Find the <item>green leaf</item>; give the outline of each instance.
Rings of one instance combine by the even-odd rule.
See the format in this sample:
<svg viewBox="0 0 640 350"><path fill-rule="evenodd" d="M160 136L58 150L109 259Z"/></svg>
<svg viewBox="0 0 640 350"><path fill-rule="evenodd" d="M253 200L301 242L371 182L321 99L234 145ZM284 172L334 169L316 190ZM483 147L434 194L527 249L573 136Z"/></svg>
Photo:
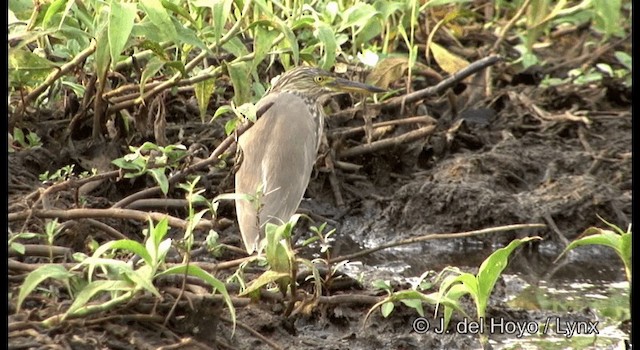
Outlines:
<svg viewBox="0 0 640 350"><path fill-rule="evenodd" d="M380 14L372 5L361 2L355 5L350 7L344 12L343 16L343 20L337 32L341 32L352 27L356 27L356 34L370 21L376 16L379 16Z"/></svg>
<svg viewBox="0 0 640 350"><path fill-rule="evenodd" d="M181 73L182 77L187 77L187 73L185 68L185 64L181 61L170 61L165 63L165 66L173 69L173 70Z"/></svg>
<svg viewBox="0 0 640 350"><path fill-rule="evenodd" d="M97 259L110 250L116 250L118 249L128 251L139 256L144 260L146 264L150 265L154 264L150 254L142 244L134 240L124 239L126 240L109 241L99 247L94 253L91 258L86 259L77 266L89 265L88 274L90 280L95 266L99 263L110 263L112 259L107 259L105 261Z"/></svg>
<svg viewBox="0 0 640 350"><path fill-rule="evenodd" d="M614 35L621 37L624 36L624 31L622 25L621 27L620 19L622 0L593 0L592 3L596 14L595 21L595 27L603 31L607 37Z"/></svg>
<svg viewBox="0 0 640 350"><path fill-rule="evenodd" d="M394 308L394 303L392 302L387 302L381 305L381 312L384 318L388 317L390 315Z"/></svg>
<svg viewBox="0 0 640 350"><path fill-rule="evenodd" d="M494 252L486 259L482 263L477 274L478 286L478 298L480 301L478 309L478 313L480 317L484 317L484 313L488 300L497 280L507 265L510 254L518 247L523 244L535 240L540 240L540 237L527 237L520 239L515 239L507 246L499 249Z"/></svg>
<svg viewBox="0 0 640 350"><path fill-rule="evenodd" d="M212 94L215 88L215 79L209 79L196 83L194 88L195 92L196 99L199 107L201 121L204 123L207 108ZM222 107L220 107L216 113L217 114ZM214 114L213 120L216 116Z"/></svg>
<svg viewBox="0 0 640 350"><path fill-rule="evenodd" d="M215 43L218 44L225 26L228 17L231 12L231 6L233 2L232 0L219 0L213 2L212 10L214 35Z"/></svg>
<svg viewBox="0 0 640 350"><path fill-rule="evenodd" d="M24 255L25 251L25 247L23 244L16 242L10 242L9 244L9 248L15 251L21 255Z"/></svg>
<svg viewBox="0 0 640 350"><path fill-rule="evenodd" d="M412 308L416 310L420 316L424 317L424 311L421 299L401 299L400 301L407 306Z"/></svg>
<svg viewBox="0 0 640 350"><path fill-rule="evenodd" d="M107 26L108 26L108 19L103 11L99 16L98 22L99 24L97 28L98 32L96 38L96 51L94 54L95 69L99 80L106 78L106 73L109 67L110 63L110 49Z"/></svg>
<svg viewBox="0 0 640 350"><path fill-rule="evenodd" d="M235 131L237 126L237 122L240 120L236 118L232 119L231 119L225 123L225 133L227 136L229 135Z"/></svg>
<svg viewBox="0 0 640 350"><path fill-rule="evenodd" d="M124 271L124 274L135 284L136 288L141 288L148 291L160 299L161 295L155 287L152 282L153 276L155 272L151 266L145 265L134 271L132 270Z"/></svg>
<svg viewBox="0 0 640 350"><path fill-rule="evenodd" d="M254 104L249 102L241 105L234 110L238 116L248 120L252 122L253 123L255 123L257 119L257 110Z"/></svg>
<svg viewBox="0 0 640 350"><path fill-rule="evenodd" d="M254 30L255 34L254 41L254 58L250 70L251 71L255 70L258 66L264 59L273 46L274 42L278 35L276 31L268 29L261 25L256 25Z"/></svg>
<svg viewBox="0 0 640 350"><path fill-rule="evenodd" d="M151 21L166 40L175 42L179 42L176 30L171 19L171 17L163 6L160 0L141 0L140 3L144 11Z"/></svg>
<svg viewBox="0 0 640 350"><path fill-rule="evenodd" d="M99 281L94 281L88 284L79 292L74 301L65 314L65 318L74 313L85 305L97 294L102 292L121 291L132 291L135 287L128 282L122 281L103 280Z"/></svg>
<svg viewBox="0 0 640 350"><path fill-rule="evenodd" d="M146 82L153 77L161 70L165 63L164 59L160 57L155 56L151 57L145 66L141 76L140 87L140 94L143 95L146 86Z"/></svg>
<svg viewBox="0 0 640 350"><path fill-rule="evenodd" d="M376 280L372 282L373 287L379 289L391 292L393 289L388 280Z"/></svg>
<svg viewBox="0 0 640 350"><path fill-rule="evenodd" d="M119 60L120 54L123 50L130 36L134 23L137 7L135 3L127 3L116 0L111 2L111 9L109 14L108 33L108 37L112 66L115 67L115 65Z"/></svg>
<svg viewBox="0 0 640 350"><path fill-rule="evenodd" d="M631 271L632 267L631 260L631 232L627 232L619 234L609 230L606 230L595 227L589 227L582 235L588 235L588 236L577 239L571 242L559 256L557 260L568 251L581 246L590 245L600 245L609 247L615 250L615 251L622 261L625 267L627 277L631 282Z"/></svg>
<svg viewBox="0 0 640 350"><path fill-rule="evenodd" d="M632 58L628 53L621 51L617 51L613 54L619 62L626 68L630 71L632 70Z"/></svg>
<svg viewBox="0 0 640 350"><path fill-rule="evenodd" d="M49 278L51 278L67 282L73 275L73 274L60 265L44 265L29 273L22 284L18 295L17 308L18 313L24 300L40 283Z"/></svg>
<svg viewBox="0 0 640 350"><path fill-rule="evenodd" d="M164 168L154 168L152 169L147 169L147 172L151 174L160 187L161 191L166 195L168 193L169 185L168 178L166 177L165 170Z"/></svg>
<svg viewBox="0 0 640 350"><path fill-rule="evenodd" d="M14 86L28 85L33 86L40 84L52 71L56 64L29 51L23 49L13 50L9 50L9 76L11 85Z"/></svg>
<svg viewBox="0 0 640 350"><path fill-rule="evenodd" d="M51 21L54 15L60 12L64 6L67 1L68 0L53 0L55 1L51 2L45 13L43 20L42 25L45 28L49 27Z"/></svg>
<svg viewBox="0 0 640 350"><path fill-rule="evenodd" d="M319 22L316 27L314 31L314 36L321 42L323 49L322 56L319 62L320 68L327 70L333 66L335 62L336 53L337 47L336 37L331 27L326 24Z"/></svg>
<svg viewBox="0 0 640 350"><path fill-rule="evenodd" d="M193 25L197 24L195 22L191 17L189 12L183 7L179 6L176 4L168 0L161 0L162 5L167 9L181 16L189 21L192 25Z"/></svg>
<svg viewBox="0 0 640 350"><path fill-rule="evenodd" d="M261 275L257 278L249 283L246 289L239 294L239 296L243 296L248 295L258 290L269 283L273 283L289 278L290 276L288 272L280 272L271 270L267 270Z"/></svg>
<svg viewBox="0 0 640 350"><path fill-rule="evenodd" d="M233 111L233 108L231 106L227 105L223 105L218 108L211 119L210 119L209 123L213 122L213 120L214 120L221 115L228 113Z"/></svg>
<svg viewBox="0 0 640 350"><path fill-rule="evenodd" d="M209 54L213 54L204 42L199 38L197 34L193 29L185 27L184 25L179 22L176 18L171 18L172 22L176 32L179 39L179 43L184 44L188 44L192 46L197 47L204 51L208 52Z"/></svg>
<svg viewBox="0 0 640 350"><path fill-rule="evenodd" d="M252 81L251 82L249 71L250 67L248 62L242 62L238 63L232 64L227 65L227 69L233 85L234 89L234 95L233 100L236 105L242 105L243 103L250 102L251 85Z"/></svg>
<svg viewBox="0 0 640 350"><path fill-rule="evenodd" d="M236 36L234 36L228 41L222 45L222 48L227 51L234 55L236 57L241 57L249 54L249 52L244 44L240 38Z"/></svg>

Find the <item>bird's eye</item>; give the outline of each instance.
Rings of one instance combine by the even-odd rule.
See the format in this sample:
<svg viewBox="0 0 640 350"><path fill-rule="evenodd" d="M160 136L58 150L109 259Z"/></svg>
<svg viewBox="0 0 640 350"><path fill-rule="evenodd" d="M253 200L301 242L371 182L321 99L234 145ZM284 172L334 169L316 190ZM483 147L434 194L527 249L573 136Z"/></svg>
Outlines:
<svg viewBox="0 0 640 350"><path fill-rule="evenodd" d="M314 76L314 80L316 83L320 83L324 81L324 77L320 76L316 76L315 78Z"/></svg>

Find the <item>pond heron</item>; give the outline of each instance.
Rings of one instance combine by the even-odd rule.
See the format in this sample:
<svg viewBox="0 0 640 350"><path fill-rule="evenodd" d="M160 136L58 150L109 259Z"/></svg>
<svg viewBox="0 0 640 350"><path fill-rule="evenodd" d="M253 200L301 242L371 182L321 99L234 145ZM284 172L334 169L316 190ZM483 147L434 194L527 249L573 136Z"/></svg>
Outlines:
<svg viewBox="0 0 640 350"><path fill-rule="evenodd" d="M297 67L283 74L274 84L270 90L256 105L258 120L238 138L240 164L235 176L235 193L248 195L243 199L236 199L236 213L243 241L249 255L258 249L262 238L265 224L270 222L278 225L289 220L296 211L306 190L321 141L324 121L323 102L332 95L339 93L367 93L384 92L385 90L372 86L336 77L321 69L309 67Z"/></svg>

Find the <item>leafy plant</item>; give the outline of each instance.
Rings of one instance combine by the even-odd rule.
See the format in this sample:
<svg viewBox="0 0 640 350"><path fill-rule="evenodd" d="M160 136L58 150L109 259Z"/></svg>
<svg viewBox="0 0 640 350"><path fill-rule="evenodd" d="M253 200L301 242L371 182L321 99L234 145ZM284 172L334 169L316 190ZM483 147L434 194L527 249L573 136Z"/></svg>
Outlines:
<svg viewBox="0 0 640 350"><path fill-rule="evenodd" d="M408 290L394 291L389 281L378 280L373 282L373 286L378 289L383 290L387 293L387 297L382 300L371 307L365 317L363 324L364 325L371 314L375 310L379 307L381 311L382 316L386 318L392 313L395 308L395 303L400 302L406 306L414 309L421 317L425 316L423 305L424 302L434 305L442 304L464 313L464 310L460 308L455 299L449 299L449 295L445 296L440 295L436 292L426 294L425 291L432 288L431 283L424 281L430 272L425 272L418 280L418 282L413 284L411 289ZM437 316L437 308L435 316Z"/></svg>
<svg viewBox="0 0 640 350"><path fill-rule="evenodd" d="M30 131L25 135L22 129L17 127L14 127L12 138L13 142L10 144L9 152L14 152L20 149L29 149L38 148L43 145L41 140L39 136L35 133ZM16 147L15 143L19 144Z"/></svg>
<svg viewBox="0 0 640 350"><path fill-rule="evenodd" d="M23 239L30 239L35 238L40 236L40 234L31 232L21 232L14 235L9 229L9 238L8 243L9 249L17 252L20 254L25 254L25 246L21 243L16 240Z"/></svg>
<svg viewBox="0 0 640 350"><path fill-rule="evenodd" d="M112 163L120 168L133 171L135 172L125 173L124 178L135 178L145 174L150 174L158 184L164 194L168 194L169 184L166 174L167 168L175 168L179 165L179 161L187 155L186 147L182 145L171 145L164 147L156 145L150 142L145 142L142 146L138 147L130 146L131 153L120 158L113 160Z"/></svg>
<svg viewBox="0 0 640 350"><path fill-rule="evenodd" d="M614 249L616 253L624 264L626 276L627 280L631 283L632 275L632 263L631 259L632 253L632 235L631 226L630 224L626 232L621 229L617 226L604 220L605 219L599 217L604 223L614 230L607 230L595 227L591 227L585 230L579 238L573 241L565 248L556 261L569 251L581 246L590 245L597 245L606 246Z"/></svg>
<svg viewBox="0 0 640 350"><path fill-rule="evenodd" d="M525 243L534 240L542 239L536 236L513 240L510 244L493 252L480 266L477 275L469 273L461 272L456 268L449 268L444 270L443 273L448 272L454 273L445 277L440 286L439 291L439 295L456 304L459 299L464 295L470 295L475 303L477 316L478 320L485 318L488 302L496 282L508 264L509 257L516 248ZM444 308L445 328L448 323L454 309L445 303ZM481 336L481 342L484 344L487 340L486 334L482 331Z"/></svg>
<svg viewBox="0 0 640 350"><path fill-rule="evenodd" d="M73 271L80 270L86 271L87 279L82 288L78 290L73 302L67 311L62 316L54 316L42 322L44 326L51 327L67 319L87 316L91 314L108 310L128 302L134 295L143 290L160 297L160 293L152 283L158 277L176 274L181 275L185 274L199 278L210 284L214 290L222 295L235 323L235 310L229 295L223 283L207 272L196 266L185 264L181 264L164 270L164 261L172 242L171 238L164 238L169 229L167 218L160 220L156 226L150 220L149 229L144 230L146 239L144 244L128 239L107 242L99 247L91 257L87 257L81 262L69 271L58 265L45 265L35 270L28 275L20 289L17 304L19 309L25 299L40 283L49 278L57 279L67 285L67 289L72 292L70 281L77 276ZM116 250L137 255L141 258L140 266L133 266L120 260L112 258L108 253ZM109 301L98 304L90 303L96 296L107 292L111 296ZM97 268L101 273L96 273Z"/></svg>

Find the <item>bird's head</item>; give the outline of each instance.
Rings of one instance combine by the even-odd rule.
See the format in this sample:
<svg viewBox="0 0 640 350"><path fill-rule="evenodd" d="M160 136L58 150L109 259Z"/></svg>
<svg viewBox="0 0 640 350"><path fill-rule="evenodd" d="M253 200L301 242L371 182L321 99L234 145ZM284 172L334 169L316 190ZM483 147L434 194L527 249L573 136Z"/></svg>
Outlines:
<svg viewBox="0 0 640 350"><path fill-rule="evenodd" d="M338 93L367 93L385 92L385 90L369 85L333 76L322 69L304 66L300 66L286 72L276 81L271 90L273 92L285 92L292 93L314 99Z"/></svg>

